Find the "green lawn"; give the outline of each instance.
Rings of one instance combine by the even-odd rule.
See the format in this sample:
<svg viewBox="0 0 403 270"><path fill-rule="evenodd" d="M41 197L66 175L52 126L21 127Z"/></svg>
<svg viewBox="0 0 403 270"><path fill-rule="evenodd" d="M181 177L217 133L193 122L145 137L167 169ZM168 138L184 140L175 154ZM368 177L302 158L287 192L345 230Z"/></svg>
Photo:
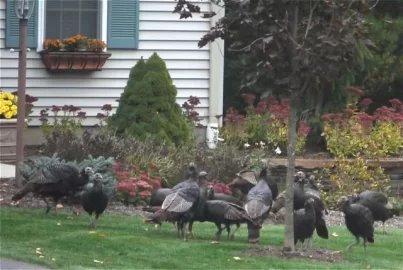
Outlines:
<svg viewBox="0 0 403 270"><path fill-rule="evenodd" d="M247 232L244 226L239 230L235 241L226 241L225 237L220 244L211 244L215 231L215 225L207 223L194 225L194 229L197 239L185 242L176 238L172 224L166 223L160 231L151 225L144 224L141 218L119 215L108 215L102 216L98 223L98 229L96 234L89 234L87 215L73 216L69 213L60 211L59 216L45 215L44 210L37 210L13 208L0 208L1 222L1 231L0 235L1 247L0 256L46 265L52 268L77 269L102 268L109 269L148 269L153 268L176 269L338 269L402 269L403 247L403 231L388 229L389 235L376 234L375 243L369 246L365 255L362 245L358 246L348 254L341 255L350 262L341 264L321 263L316 263L300 260L284 260L271 258L247 257L239 252L249 248L246 238ZM313 246L336 250L341 250L353 241L352 235L343 227L331 227L330 234L336 232L339 237L332 237L328 240L322 240L315 235ZM262 230L261 245L281 246L283 237L283 227L267 225ZM40 258L35 252L40 247L44 258ZM103 264L96 263L95 260L108 262ZM234 261L234 256L242 258Z"/></svg>

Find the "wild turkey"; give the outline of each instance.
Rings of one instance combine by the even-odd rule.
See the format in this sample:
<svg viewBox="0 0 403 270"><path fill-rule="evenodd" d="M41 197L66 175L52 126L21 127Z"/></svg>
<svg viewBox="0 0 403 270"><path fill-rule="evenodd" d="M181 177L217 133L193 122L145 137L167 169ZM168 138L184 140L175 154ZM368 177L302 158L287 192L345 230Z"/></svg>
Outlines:
<svg viewBox="0 0 403 270"><path fill-rule="evenodd" d="M300 174L297 173L294 178L294 189L297 184L299 178L302 178L305 184L304 185L304 191L309 194L316 197L320 198L320 194L319 189L323 187L322 186L321 184L315 182L315 176L313 175L310 176L308 182L305 182L305 174L302 172L298 173ZM285 206L285 190L279 194L275 200L274 199L273 205L271 210L273 214L276 214L279 210ZM325 212L326 216L328 213L327 209L326 208Z"/></svg>
<svg viewBox="0 0 403 270"><path fill-rule="evenodd" d="M108 204L109 198L107 194L103 189L102 178L104 177L99 173L94 174L94 184L91 188L84 190L81 196L81 204L84 210L89 214L90 222L90 228L95 230L95 223L92 217L92 214L95 213L95 220L97 220L99 216L104 212Z"/></svg>
<svg viewBox="0 0 403 270"><path fill-rule="evenodd" d="M207 200L220 200L228 202L241 206L243 206L243 202L237 198L233 196L222 193L216 193L213 186L211 185L210 184L207 188Z"/></svg>
<svg viewBox="0 0 403 270"><path fill-rule="evenodd" d="M366 251L366 242L374 243L374 227L373 229L374 220L371 211L366 207L360 204L351 204L350 200L347 196L342 196L338 201L339 205L340 205L345 216L345 223L349 231L354 235L356 239L354 243L350 244L346 249L347 252L354 246L360 244L360 237L362 237L364 242L364 250Z"/></svg>
<svg viewBox="0 0 403 270"><path fill-rule="evenodd" d="M149 206L146 206L141 209L144 211L154 213L161 209L161 205L162 205L164 200L171 190L170 188L161 188L159 189L158 189L152 194L150 199ZM158 226L161 227L162 225L162 223L158 223ZM172 222L176 228L175 223L177 222L173 221L174 222Z"/></svg>
<svg viewBox="0 0 403 270"><path fill-rule="evenodd" d="M199 198L199 187L197 183L198 175L197 169L195 164L192 162L189 166L189 170L188 175L190 175L189 179L174 186L171 191L165 199L161 207L161 210L158 211L145 220L146 223L160 223L163 221L172 221L173 218L177 223L177 232L179 238L180 232L182 237L186 240L186 236L183 231L184 225L192 219L197 202Z"/></svg>
<svg viewBox="0 0 403 270"><path fill-rule="evenodd" d="M305 192L304 185L304 180L305 174L299 170L295 175L298 179L298 181L294 187L294 210L298 210L304 207L306 201L310 198L314 199L314 203L313 205L315 210L316 226L316 231L318 236L324 239L328 239L328 230L326 224L325 217L324 217L326 210L325 204L321 200L321 199L309 193Z"/></svg>
<svg viewBox="0 0 403 270"><path fill-rule="evenodd" d="M195 214L191 221L189 223L189 231L192 235L192 228L194 221L205 222L210 222L215 223L217 229L216 236L216 240L220 242L221 235L223 230L222 225L224 225L227 231L227 239L233 239L235 232L240 228L240 224L245 222L258 229L259 225L252 220L241 206L226 201L220 200L207 200L206 196L207 186L206 188L207 172L200 172L199 177L200 195L198 203ZM237 227L231 235L230 230L230 226L234 223Z"/></svg>
<svg viewBox="0 0 403 270"><path fill-rule="evenodd" d="M50 211L51 207L45 197L52 197L55 205L56 206L60 198L70 195L88 183L90 175L94 173L91 167L84 168L80 173L78 169L75 165L67 163L52 163L46 165L35 173L28 179L28 183L23 186L12 198L13 201L17 201L21 199L26 195L31 192L41 197L47 205L46 214ZM57 209L55 206L55 212L57 216Z"/></svg>
<svg viewBox="0 0 403 270"><path fill-rule="evenodd" d="M378 192L367 190L359 194L353 194L352 198L352 202L360 204L366 206L372 213L373 217L375 221L382 221L383 225L383 234L387 234L385 230L385 222L389 219L393 217L393 214L391 210L393 207L388 201L387 196L381 192Z"/></svg>
<svg viewBox="0 0 403 270"><path fill-rule="evenodd" d="M268 171L268 164L266 160L261 160L261 170L259 175L257 178L259 181L248 193L244 207L244 208L251 219L261 226L268 215L272 204L272 193L267 183ZM248 237L249 243L258 243L260 236L260 229L255 229L257 227L248 225Z"/></svg>
<svg viewBox="0 0 403 270"><path fill-rule="evenodd" d="M230 183L227 185L230 187L239 189L242 193L243 195L247 195L250 190L256 185L259 180L256 176L261 172L259 171L255 171L247 169L240 172L236 174L236 178ZM272 176L268 175L265 178L270 189L274 200L277 197L278 193L278 187L276 182Z"/></svg>
<svg viewBox="0 0 403 270"><path fill-rule="evenodd" d="M312 241L313 232L315 231L315 222L316 224L315 211L313 205L315 199L309 198L305 203L304 209L300 209L294 212L294 244L296 245L299 240L301 243L301 248L306 238L308 241L305 247L311 247Z"/></svg>

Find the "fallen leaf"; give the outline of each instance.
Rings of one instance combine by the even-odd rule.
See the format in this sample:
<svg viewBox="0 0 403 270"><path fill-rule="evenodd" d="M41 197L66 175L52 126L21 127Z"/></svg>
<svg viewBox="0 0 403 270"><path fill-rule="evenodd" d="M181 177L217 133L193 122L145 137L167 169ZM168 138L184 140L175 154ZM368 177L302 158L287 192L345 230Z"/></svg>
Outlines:
<svg viewBox="0 0 403 270"><path fill-rule="evenodd" d="M41 251L37 250L36 249L36 254L41 255L42 254Z"/></svg>
<svg viewBox="0 0 403 270"><path fill-rule="evenodd" d="M95 234L97 232L95 231L90 231L87 233L91 234Z"/></svg>
<svg viewBox="0 0 403 270"><path fill-rule="evenodd" d="M220 242L216 241L212 241L211 244L220 244Z"/></svg>
<svg viewBox="0 0 403 270"><path fill-rule="evenodd" d="M365 268L370 269L372 267L369 265Z"/></svg>
<svg viewBox="0 0 403 270"><path fill-rule="evenodd" d="M36 248L37 251L41 250L41 248Z"/></svg>
<svg viewBox="0 0 403 270"><path fill-rule="evenodd" d="M50 260L52 261L55 261L55 258L53 257L52 256Z"/></svg>
<svg viewBox="0 0 403 270"><path fill-rule="evenodd" d="M155 228L158 228L160 226L157 224L156 223Z"/></svg>
<svg viewBox="0 0 403 270"><path fill-rule="evenodd" d="M103 264L103 261L93 260L95 263Z"/></svg>
<svg viewBox="0 0 403 270"><path fill-rule="evenodd" d="M56 207L56 209L60 209L64 207L63 206L62 204L57 204Z"/></svg>
<svg viewBox="0 0 403 270"><path fill-rule="evenodd" d="M105 238L107 236L103 234L99 234L97 235L101 238Z"/></svg>
<svg viewBox="0 0 403 270"><path fill-rule="evenodd" d="M73 217L69 216L68 215L67 219L75 219Z"/></svg>
<svg viewBox="0 0 403 270"><path fill-rule="evenodd" d="M39 258L43 258L45 257L41 255L40 257L39 255Z"/></svg>
<svg viewBox="0 0 403 270"><path fill-rule="evenodd" d="M331 235L334 237L338 237L339 235L335 232Z"/></svg>
<svg viewBox="0 0 403 270"><path fill-rule="evenodd" d="M60 226L61 226L61 222L58 222L57 225Z"/></svg>
<svg viewBox="0 0 403 270"><path fill-rule="evenodd" d="M241 260L241 258L239 257L233 257L234 260Z"/></svg>

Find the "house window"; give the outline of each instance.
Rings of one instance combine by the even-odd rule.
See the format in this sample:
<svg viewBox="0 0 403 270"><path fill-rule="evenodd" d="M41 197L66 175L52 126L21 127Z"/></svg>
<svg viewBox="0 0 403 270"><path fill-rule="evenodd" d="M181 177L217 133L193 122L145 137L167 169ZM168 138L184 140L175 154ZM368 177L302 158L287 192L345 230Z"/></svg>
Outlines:
<svg viewBox="0 0 403 270"><path fill-rule="evenodd" d="M45 10L46 25L45 30L45 39L61 39L79 34L86 36L89 38L98 38L101 36L100 25L100 9L101 5L99 0L47 0Z"/></svg>

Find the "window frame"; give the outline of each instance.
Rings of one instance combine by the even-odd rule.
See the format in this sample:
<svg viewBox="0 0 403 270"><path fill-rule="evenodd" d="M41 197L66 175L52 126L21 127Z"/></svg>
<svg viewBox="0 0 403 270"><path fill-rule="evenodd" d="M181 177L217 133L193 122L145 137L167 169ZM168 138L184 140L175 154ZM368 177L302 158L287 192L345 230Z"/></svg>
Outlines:
<svg viewBox="0 0 403 270"><path fill-rule="evenodd" d="M38 9L38 36L37 52L43 51L43 42L45 41L46 37L46 0L37 1ZM108 0L98 0L100 3L98 28L100 33L100 39L107 44L108 18ZM105 52L108 50L106 48L102 50Z"/></svg>

